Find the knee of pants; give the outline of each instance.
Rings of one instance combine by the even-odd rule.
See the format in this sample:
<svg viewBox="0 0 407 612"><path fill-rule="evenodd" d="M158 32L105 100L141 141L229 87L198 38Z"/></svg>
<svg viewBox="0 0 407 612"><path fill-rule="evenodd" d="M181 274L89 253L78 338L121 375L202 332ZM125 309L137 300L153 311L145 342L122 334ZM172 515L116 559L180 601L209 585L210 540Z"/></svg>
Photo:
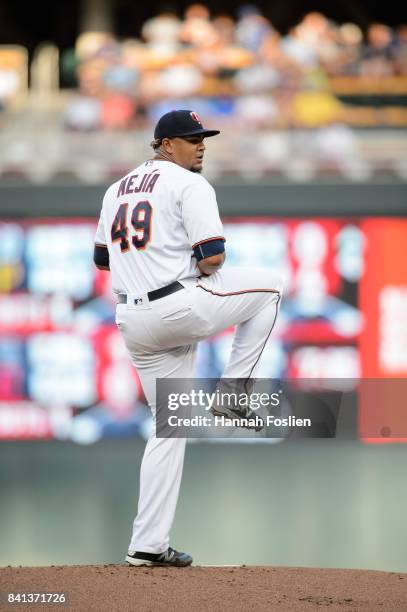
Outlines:
<svg viewBox="0 0 407 612"><path fill-rule="evenodd" d="M281 296L283 292L284 282L282 275L272 269L268 268L264 268L258 271L262 278L264 287L268 289L272 289L278 292Z"/></svg>
<svg viewBox="0 0 407 612"><path fill-rule="evenodd" d="M278 291L279 291L280 297L280 299L283 294L284 290L284 280L282 276L280 275L274 275L273 280L274 278L274 284L275 284Z"/></svg>

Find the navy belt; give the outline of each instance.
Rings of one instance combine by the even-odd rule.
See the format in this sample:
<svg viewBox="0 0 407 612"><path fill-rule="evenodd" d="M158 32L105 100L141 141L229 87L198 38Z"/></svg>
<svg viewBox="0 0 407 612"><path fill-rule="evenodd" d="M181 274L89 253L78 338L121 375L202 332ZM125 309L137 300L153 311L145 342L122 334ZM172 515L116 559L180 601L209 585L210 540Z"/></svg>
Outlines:
<svg viewBox="0 0 407 612"><path fill-rule="evenodd" d="M184 288L184 287L180 282L176 281L169 285L149 292L147 294L149 301L153 301L162 298L180 290ZM118 303L127 303L127 298L128 298L127 294L118 294Z"/></svg>

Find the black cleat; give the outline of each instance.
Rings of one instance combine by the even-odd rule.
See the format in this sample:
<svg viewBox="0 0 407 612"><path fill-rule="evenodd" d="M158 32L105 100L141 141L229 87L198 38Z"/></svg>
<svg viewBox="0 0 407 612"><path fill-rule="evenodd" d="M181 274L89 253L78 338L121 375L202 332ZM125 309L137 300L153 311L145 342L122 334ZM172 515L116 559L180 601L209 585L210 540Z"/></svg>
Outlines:
<svg viewBox="0 0 407 612"><path fill-rule="evenodd" d="M155 566L178 567L183 567L191 565L193 560L191 556L186 553L177 551L169 547L167 551L158 554L154 553L141 552L137 551L132 554L128 553L125 560L131 565L136 566Z"/></svg>

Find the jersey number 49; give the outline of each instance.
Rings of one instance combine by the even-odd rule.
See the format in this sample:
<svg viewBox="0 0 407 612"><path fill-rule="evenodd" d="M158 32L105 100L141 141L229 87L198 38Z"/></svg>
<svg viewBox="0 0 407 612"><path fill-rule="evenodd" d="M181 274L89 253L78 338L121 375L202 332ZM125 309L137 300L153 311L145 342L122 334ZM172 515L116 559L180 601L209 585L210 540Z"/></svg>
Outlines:
<svg viewBox="0 0 407 612"><path fill-rule="evenodd" d="M140 201L134 208L131 215L131 224L135 232L131 239L133 246L138 250L144 250L147 246L150 240L152 213L152 207L149 201ZM120 241L120 248L122 253L127 252L130 248L128 236L127 216L128 202L120 205L112 224L111 231L111 238L112 242Z"/></svg>

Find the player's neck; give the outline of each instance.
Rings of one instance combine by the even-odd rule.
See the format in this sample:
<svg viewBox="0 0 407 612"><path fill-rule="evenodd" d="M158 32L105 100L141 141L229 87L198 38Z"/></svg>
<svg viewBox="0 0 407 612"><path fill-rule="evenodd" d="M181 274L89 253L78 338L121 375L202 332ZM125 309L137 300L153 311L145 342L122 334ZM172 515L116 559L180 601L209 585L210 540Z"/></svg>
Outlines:
<svg viewBox="0 0 407 612"><path fill-rule="evenodd" d="M161 160L170 162L175 163L173 159L168 155L166 153L158 152L153 158L153 160Z"/></svg>

